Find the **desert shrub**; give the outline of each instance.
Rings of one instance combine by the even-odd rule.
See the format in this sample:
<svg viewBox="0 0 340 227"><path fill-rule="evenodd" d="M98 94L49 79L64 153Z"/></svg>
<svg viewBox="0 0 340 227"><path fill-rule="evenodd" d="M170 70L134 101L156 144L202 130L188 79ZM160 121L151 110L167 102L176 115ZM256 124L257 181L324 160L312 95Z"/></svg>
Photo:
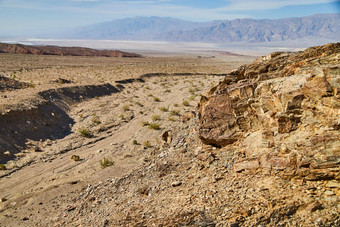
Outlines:
<svg viewBox="0 0 340 227"><path fill-rule="evenodd" d="M129 105L124 105L122 108L123 111L128 111L129 109Z"/></svg>
<svg viewBox="0 0 340 227"><path fill-rule="evenodd" d="M154 101L156 102L160 102L161 101L158 97L154 97Z"/></svg>
<svg viewBox="0 0 340 227"><path fill-rule="evenodd" d="M141 107L145 106L144 105L138 101L137 103L136 101L136 105L137 105Z"/></svg>
<svg viewBox="0 0 340 227"><path fill-rule="evenodd" d="M154 115L153 117L152 115L152 120L155 121L161 120L161 117L158 115Z"/></svg>
<svg viewBox="0 0 340 227"><path fill-rule="evenodd" d="M150 129L156 130L160 130L161 129L159 124L155 123L151 123L148 127Z"/></svg>
<svg viewBox="0 0 340 227"><path fill-rule="evenodd" d="M0 170L6 170L6 168L5 164L0 164Z"/></svg>
<svg viewBox="0 0 340 227"><path fill-rule="evenodd" d="M179 104L175 103L174 106L175 107L179 107Z"/></svg>
<svg viewBox="0 0 340 227"><path fill-rule="evenodd" d="M147 148L152 147L151 143L149 142L151 141L145 141L143 144L143 146Z"/></svg>
<svg viewBox="0 0 340 227"><path fill-rule="evenodd" d="M189 106L190 105L189 101L185 100L184 100L182 104L185 106Z"/></svg>
<svg viewBox="0 0 340 227"><path fill-rule="evenodd" d="M192 101L195 100L196 96L194 95L193 95L188 99Z"/></svg>
<svg viewBox="0 0 340 227"><path fill-rule="evenodd" d="M162 108L159 108L159 110L164 112L168 112L168 108L164 107L160 107Z"/></svg>
<svg viewBox="0 0 340 227"><path fill-rule="evenodd" d="M91 120L93 124L98 125L102 122L100 120L99 117L95 116L94 116L93 116Z"/></svg>
<svg viewBox="0 0 340 227"><path fill-rule="evenodd" d="M79 128L78 131L81 136L86 138L90 138L94 136L93 135L87 128Z"/></svg>
<svg viewBox="0 0 340 227"><path fill-rule="evenodd" d="M192 95L196 92L195 91L193 88L190 88L189 91Z"/></svg>
<svg viewBox="0 0 340 227"><path fill-rule="evenodd" d="M132 143L134 145L138 145L138 144L137 140L133 140Z"/></svg>
<svg viewBox="0 0 340 227"><path fill-rule="evenodd" d="M165 91L165 92L170 93L172 92L170 91L172 90L168 89L166 90Z"/></svg>
<svg viewBox="0 0 340 227"><path fill-rule="evenodd" d="M142 124L142 126L149 126L151 124L147 121L143 121Z"/></svg>
<svg viewBox="0 0 340 227"><path fill-rule="evenodd" d="M176 119L172 117L170 117L169 116L168 121L172 121L172 122L176 121Z"/></svg>
<svg viewBox="0 0 340 227"><path fill-rule="evenodd" d="M180 116L180 112L177 110L171 110L170 113L171 116Z"/></svg>
<svg viewBox="0 0 340 227"><path fill-rule="evenodd" d="M71 158L72 160L76 161L80 161L80 156L76 155L72 155Z"/></svg>
<svg viewBox="0 0 340 227"><path fill-rule="evenodd" d="M110 159L105 158L101 160L100 159L100 164L102 169L107 168L105 167L113 166L114 165L114 161L113 161Z"/></svg>

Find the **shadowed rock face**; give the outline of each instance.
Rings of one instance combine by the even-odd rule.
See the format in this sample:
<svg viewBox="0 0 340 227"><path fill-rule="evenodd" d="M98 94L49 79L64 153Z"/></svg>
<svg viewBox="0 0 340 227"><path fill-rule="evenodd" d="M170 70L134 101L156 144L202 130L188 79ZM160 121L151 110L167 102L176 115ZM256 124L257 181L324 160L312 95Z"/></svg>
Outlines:
<svg viewBox="0 0 340 227"><path fill-rule="evenodd" d="M0 43L0 53L24 54L50 55L73 56L92 56L115 57L142 57L137 54L124 52L115 50L97 50L88 48L76 47L69 47L47 46L27 46L19 44L12 44Z"/></svg>
<svg viewBox="0 0 340 227"><path fill-rule="evenodd" d="M256 59L252 64L241 67L235 71L228 74L220 84L209 91L206 97L202 97L200 104L199 136L204 143L218 147L231 146L243 151L245 155L244 159L239 159L235 165L235 171L240 172L246 169L266 168L271 169L294 169L297 174L312 180L323 179L339 179L340 147L340 69L340 43L317 47L309 48L302 52L291 53L283 52L278 52ZM303 170L306 166L308 171Z"/></svg>

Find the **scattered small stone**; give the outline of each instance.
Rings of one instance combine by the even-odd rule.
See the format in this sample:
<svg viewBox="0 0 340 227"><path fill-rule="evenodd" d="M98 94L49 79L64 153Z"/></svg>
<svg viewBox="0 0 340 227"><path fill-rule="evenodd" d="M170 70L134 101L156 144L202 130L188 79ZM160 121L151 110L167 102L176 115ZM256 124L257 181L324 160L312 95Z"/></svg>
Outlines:
<svg viewBox="0 0 340 227"><path fill-rule="evenodd" d="M5 151L7 152L4 152L4 155L10 156L10 152L9 151Z"/></svg>
<svg viewBox="0 0 340 227"><path fill-rule="evenodd" d="M33 146L34 151L37 152L41 152L42 151L40 147L36 146Z"/></svg>
<svg viewBox="0 0 340 227"><path fill-rule="evenodd" d="M173 187L177 187L183 184L181 183L183 182L177 181L176 181L171 184Z"/></svg>
<svg viewBox="0 0 340 227"><path fill-rule="evenodd" d="M330 190L327 191L326 190L324 194L327 196L331 196L334 195L334 192Z"/></svg>
<svg viewBox="0 0 340 227"><path fill-rule="evenodd" d="M100 153L104 150L100 149L96 151L98 152L96 153Z"/></svg>
<svg viewBox="0 0 340 227"><path fill-rule="evenodd" d="M230 227L239 227L239 222L236 222L231 224L230 223Z"/></svg>
<svg viewBox="0 0 340 227"><path fill-rule="evenodd" d="M340 188L340 183L336 181L329 181L326 185L326 187L333 188Z"/></svg>
<svg viewBox="0 0 340 227"><path fill-rule="evenodd" d="M72 205L68 205L67 207L67 211L71 211L76 209L76 206Z"/></svg>
<svg viewBox="0 0 340 227"><path fill-rule="evenodd" d="M1 197L0 202L6 202L8 200L6 198L2 198Z"/></svg>
<svg viewBox="0 0 340 227"><path fill-rule="evenodd" d="M25 217L21 220L26 221L30 219L27 217Z"/></svg>

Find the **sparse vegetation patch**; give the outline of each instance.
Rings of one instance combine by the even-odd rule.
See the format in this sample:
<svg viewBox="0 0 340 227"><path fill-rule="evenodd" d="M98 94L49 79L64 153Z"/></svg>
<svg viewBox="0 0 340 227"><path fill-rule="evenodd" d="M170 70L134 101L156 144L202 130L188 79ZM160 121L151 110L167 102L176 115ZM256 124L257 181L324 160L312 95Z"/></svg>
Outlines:
<svg viewBox="0 0 340 227"><path fill-rule="evenodd" d="M90 129L84 128L79 128L78 131L81 136L87 138L92 138L93 136L93 134L88 130Z"/></svg>
<svg viewBox="0 0 340 227"><path fill-rule="evenodd" d="M102 169L107 168L105 167L113 166L114 165L114 161L110 160L112 159L105 158L101 160L100 163Z"/></svg>
<svg viewBox="0 0 340 227"><path fill-rule="evenodd" d="M159 124L155 123L151 123L148 127L150 129L156 130L160 130L161 129Z"/></svg>

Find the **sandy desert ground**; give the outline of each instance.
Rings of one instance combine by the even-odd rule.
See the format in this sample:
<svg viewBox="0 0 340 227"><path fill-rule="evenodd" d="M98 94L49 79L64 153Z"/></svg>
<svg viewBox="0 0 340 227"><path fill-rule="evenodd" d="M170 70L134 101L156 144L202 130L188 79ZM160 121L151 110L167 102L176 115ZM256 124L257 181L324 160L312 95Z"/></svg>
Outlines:
<svg viewBox="0 0 340 227"><path fill-rule="evenodd" d="M16 122L18 127L29 128L35 122L44 121L39 114L32 114L29 110L46 111L40 94L52 94L45 99L61 108L64 114L66 131L58 131L57 126L52 126L46 131L38 129L36 136L21 134L6 124L8 133L17 133L17 138L12 138L24 143L9 151L10 155L4 164L6 169L0 171L0 226L53 226L62 223L62 219L67 216L63 211L73 209L70 205L79 193L92 185L125 175L139 169L148 162L152 153L164 144L162 135L169 130L185 131L188 126L185 123L185 118L195 114L200 95L223 79L223 74L227 73L243 64L251 62L254 57L240 56L226 56L218 53L215 58L179 57L170 56L165 57L123 58L45 56L0 54L0 75L29 84L27 88L12 90L4 90L0 92L0 105L3 116L12 111L27 111L27 115L20 115ZM110 95L95 95L100 86L109 84L114 88ZM71 98L53 96L67 87L72 94ZM50 118L54 117L54 112L46 112ZM34 134L34 130L25 132ZM105 158L107 163L102 163ZM7 155L2 153L3 158ZM113 165L109 166L112 160Z"/></svg>

